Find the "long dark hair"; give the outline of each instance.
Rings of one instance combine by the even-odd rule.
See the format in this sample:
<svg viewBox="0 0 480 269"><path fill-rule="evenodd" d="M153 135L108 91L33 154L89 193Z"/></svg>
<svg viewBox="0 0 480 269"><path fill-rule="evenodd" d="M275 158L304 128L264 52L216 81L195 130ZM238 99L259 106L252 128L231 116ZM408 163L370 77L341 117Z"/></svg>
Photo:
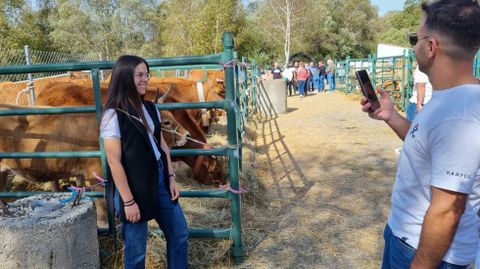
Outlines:
<svg viewBox="0 0 480 269"><path fill-rule="evenodd" d="M107 97L105 105L105 109L111 108L116 109L120 109L127 112L131 107L135 111L142 121L146 129L150 131L150 129L147 124L144 113L143 114L142 104L144 96L139 94L136 88L134 80L134 70L139 64L144 63L147 67L147 71L149 71L149 65L143 58L131 55L124 55L118 58L112 70L111 80L107 92Z"/></svg>

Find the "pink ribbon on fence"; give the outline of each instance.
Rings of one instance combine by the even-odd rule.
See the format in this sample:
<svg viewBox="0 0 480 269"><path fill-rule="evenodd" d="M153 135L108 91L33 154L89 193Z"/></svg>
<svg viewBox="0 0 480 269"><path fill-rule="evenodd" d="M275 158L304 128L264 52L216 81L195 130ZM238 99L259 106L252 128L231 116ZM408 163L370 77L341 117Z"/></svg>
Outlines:
<svg viewBox="0 0 480 269"><path fill-rule="evenodd" d="M99 183L97 183L91 186L85 187L83 187L69 186L73 189L78 191L82 190L83 191L88 190L95 186L102 185L104 185L106 181L106 180L96 174L96 172L92 172L93 177L99 181Z"/></svg>
<svg viewBox="0 0 480 269"><path fill-rule="evenodd" d="M246 193L247 191L247 190L241 187L240 186L240 190L237 190L233 189L228 185L220 185L219 188L220 189L228 190L233 193L239 195L243 193Z"/></svg>
<svg viewBox="0 0 480 269"><path fill-rule="evenodd" d="M226 67L232 67L236 66L234 64L236 60L234 59L231 60L225 63L221 63L219 64L223 65L224 69Z"/></svg>

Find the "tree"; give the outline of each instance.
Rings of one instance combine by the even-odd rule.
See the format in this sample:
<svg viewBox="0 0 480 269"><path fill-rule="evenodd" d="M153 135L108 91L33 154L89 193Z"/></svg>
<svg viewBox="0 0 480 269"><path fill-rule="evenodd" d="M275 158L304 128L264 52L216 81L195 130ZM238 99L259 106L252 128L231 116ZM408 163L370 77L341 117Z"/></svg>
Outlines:
<svg viewBox="0 0 480 269"><path fill-rule="evenodd" d="M162 34L162 38L165 44L163 50L166 55L178 55L207 54L219 52L222 48L221 41L222 33L226 31L233 32L236 36L245 25L243 5L237 0L226 0L222 1L210 0L194 0L190 1L172 0L165 0L162 11L165 25ZM237 45L242 41L237 38L235 41Z"/></svg>
<svg viewBox="0 0 480 269"><path fill-rule="evenodd" d="M50 36L57 46L65 51L77 53L82 53L95 52L101 54L101 59L114 59L123 53L132 53L150 56L159 56L158 51L161 49L153 47L158 37L158 33L156 29L158 23L155 19L156 9L156 2L147 0L138 1L130 0L60 0L58 6L58 12L52 18L51 23L55 27Z"/></svg>
<svg viewBox="0 0 480 269"><path fill-rule="evenodd" d="M415 32L419 24L420 18L422 13L419 7L422 1L420 0L406 0L402 11L394 12L385 15L385 17L381 19L380 24L380 29L378 37L378 42L386 43L403 46L409 46L406 36L408 32Z"/></svg>

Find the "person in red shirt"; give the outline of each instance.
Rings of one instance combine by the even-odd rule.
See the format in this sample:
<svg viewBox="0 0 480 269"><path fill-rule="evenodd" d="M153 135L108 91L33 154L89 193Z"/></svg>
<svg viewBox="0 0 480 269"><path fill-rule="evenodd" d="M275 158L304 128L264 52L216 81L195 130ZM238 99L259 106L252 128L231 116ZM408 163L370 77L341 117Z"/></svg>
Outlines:
<svg viewBox="0 0 480 269"><path fill-rule="evenodd" d="M305 64L302 62L300 62L300 66L297 72L297 79L298 87L300 98L302 98L307 95L306 94L305 88L306 82L309 76L309 71L305 68Z"/></svg>

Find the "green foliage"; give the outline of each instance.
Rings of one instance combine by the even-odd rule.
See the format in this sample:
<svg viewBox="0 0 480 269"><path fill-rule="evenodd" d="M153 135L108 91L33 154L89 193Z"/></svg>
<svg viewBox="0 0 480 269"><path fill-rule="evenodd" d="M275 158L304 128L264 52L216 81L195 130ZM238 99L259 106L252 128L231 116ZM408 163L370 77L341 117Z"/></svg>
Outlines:
<svg viewBox="0 0 480 269"><path fill-rule="evenodd" d="M375 7L367 0L272 0L252 1L246 8L240 0L76 0L0 0L0 48L22 48L26 45L39 50L53 50L74 53L94 53L103 59L114 59L124 53L136 54L146 57L152 57L217 53L222 50L221 38L224 31L233 32L235 37L235 48L240 55L255 59L261 64L270 64L274 61L285 62L288 56L300 52L311 55L317 60L330 58L365 57L370 53L375 53L376 42L407 46L406 34L416 30L421 14L419 7L421 0L406 0L403 11L389 13L379 18Z"/></svg>
<svg viewBox="0 0 480 269"><path fill-rule="evenodd" d="M380 26L381 30L378 36L378 42L402 46L409 46L408 42L406 37L409 32L415 32L419 24L420 18L422 16L422 12L420 8L421 0L405 0L404 10L396 12L392 12L386 15L380 22Z"/></svg>
<svg viewBox="0 0 480 269"><path fill-rule="evenodd" d="M245 28L245 12L241 3L237 0L226 0L222 1L210 0L194 0L190 1L176 0L165 0L162 6L164 29L162 33L162 38L164 45L163 51L167 55L185 55L215 53L222 51L221 37L223 32L228 31L232 32L240 38L234 39L237 45L242 44L241 30Z"/></svg>

